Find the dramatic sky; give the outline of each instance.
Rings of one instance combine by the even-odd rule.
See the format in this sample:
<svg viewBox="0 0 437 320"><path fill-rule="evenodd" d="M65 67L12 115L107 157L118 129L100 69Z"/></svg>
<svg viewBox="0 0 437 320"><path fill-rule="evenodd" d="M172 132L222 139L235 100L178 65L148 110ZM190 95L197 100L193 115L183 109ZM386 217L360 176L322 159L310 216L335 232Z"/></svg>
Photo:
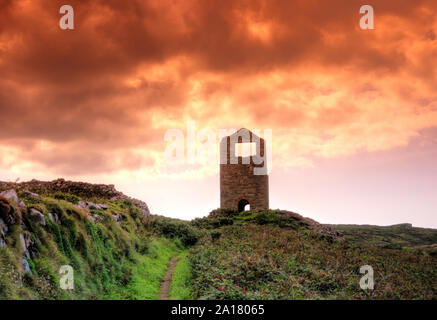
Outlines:
<svg viewBox="0 0 437 320"><path fill-rule="evenodd" d="M0 180L54 179L58 178L115 184L119 190L146 201L154 213L183 218L202 216L219 206L218 164L170 164L164 160L164 134L169 129L186 129L187 121L193 121L197 130L231 128L272 129L273 162L270 177L270 204L272 208L288 209L325 223L363 223L384 225L405 222L420 226L437 228L437 0L329 0L267 1L209 0L153 1L85 0L0 0ZM360 30L359 10L362 4L374 5L375 30ZM65 4L71 5L75 12L75 30L61 30L59 8Z"/></svg>

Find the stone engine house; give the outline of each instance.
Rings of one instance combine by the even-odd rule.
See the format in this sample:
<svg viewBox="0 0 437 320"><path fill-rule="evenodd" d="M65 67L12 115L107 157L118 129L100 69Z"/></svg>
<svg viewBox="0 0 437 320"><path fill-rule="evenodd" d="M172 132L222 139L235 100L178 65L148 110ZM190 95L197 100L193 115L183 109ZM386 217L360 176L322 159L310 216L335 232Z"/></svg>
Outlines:
<svg viewBox="0 0 437 320"><path fill-rule="evenodd" d="M220 143L220 207L223 208L236 210L240 212L247 210L245 206L249 205L251 211L261 211L269 208L269 190L267 168L265 153L265 140L257 136L247 129L242 128L233 134L222 139ZM246 150L249 149L249 155L243 154L241 150Z"/></svg>

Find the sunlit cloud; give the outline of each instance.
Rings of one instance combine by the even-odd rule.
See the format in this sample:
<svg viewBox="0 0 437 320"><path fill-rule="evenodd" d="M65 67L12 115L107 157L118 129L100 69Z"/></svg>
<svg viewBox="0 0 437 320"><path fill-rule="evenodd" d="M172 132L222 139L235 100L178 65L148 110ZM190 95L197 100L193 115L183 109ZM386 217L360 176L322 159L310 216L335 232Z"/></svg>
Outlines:
<svg viewBox="0 0 437 320"><path fill-rule="evenodd" d="M217 1L131 1L122 5L116 1L70 1L78 17L75 32L64 33L58 27L60 1L4 1L0 6L0 161L3 175L10 180L17 176L49 178L63 176L91 181L114 180L126 185L141 178L147 180L198 181L218 176L218 166L204 163L171 165L165 161L165 132L169 129L186 130L187 122L194 121L197 130L209 129L215 132L225 128L272 129L273 170L290 171L296 168L316 168L318 159L342 159L363 153L386 152L410 145L413 140L434 143L423 132L437 127L437 2L430 0L376 3L376 30L361 31L358 24L360 1L334 1L325 2L287 1L276 3L269 1L230 1L225 5Z"/></svg>

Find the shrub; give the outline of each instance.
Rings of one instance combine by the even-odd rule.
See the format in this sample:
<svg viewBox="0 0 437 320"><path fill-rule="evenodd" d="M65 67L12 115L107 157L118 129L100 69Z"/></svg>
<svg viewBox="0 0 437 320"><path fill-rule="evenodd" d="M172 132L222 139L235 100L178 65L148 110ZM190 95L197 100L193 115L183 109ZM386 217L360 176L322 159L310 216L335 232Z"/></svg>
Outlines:
<svg viewBox="0 0 437 320"><path fill-rule="evenodd" d="M211 238L214 241L219 240L222 234L219 230L213 230L210 232Z"/></svg>
<svg viewBox="0 0 437 320"><path fill-rule="evenodd" d="M197 218L195 219L190 223L194 226L198 228L213 229L215 229L224 226L231 225L235 222L232 218L228 217L205 217L203 218Z"/></svg>
<svg viewBox="0 0 437 320"><path fill-rule="evenodd" d="M239 214L238 213L238 212L232 209L220 208L218 209L216 209L210 212L209 217L232 217Z"/></svg>
<svg viewBox="0 0 437 320"><path fill-rule="evenodd" d="M183 244L183 245L188 246L194 245L200 237L200 232L197 230L187 222L175 219L160 217L155 217L151 223L152 230L157 233L169 238L179 238Z"/></svg>
<svg viewBox="0 0 437 320"><path fill-rule="evenodd" d="M436 263L434 258L412 253L367 246L357 246L346 241L332 241L331 237L312 233L300 228L294 230L278 227L277 223L282 224L280 217L268 212L246 216L259 223L248 223L223 227L219 230L222 234L219 241L213 241L213 231L191 250L190 261L192 273L193 298L208 299L385 299L399 298L404 299L436 299L435 291ZM359 266L369 264L377 270L378 285L371 295L360 289L359 284L360 277Z"/></svg>
<svg viewBox="0 0 437 320"><path fill-rule="evenodd" d="M64 200L71 203L76 204L82 199L73 194L66 193L60 192L58 192L53 195L53 197L56 199L60 200Z"/></svg>

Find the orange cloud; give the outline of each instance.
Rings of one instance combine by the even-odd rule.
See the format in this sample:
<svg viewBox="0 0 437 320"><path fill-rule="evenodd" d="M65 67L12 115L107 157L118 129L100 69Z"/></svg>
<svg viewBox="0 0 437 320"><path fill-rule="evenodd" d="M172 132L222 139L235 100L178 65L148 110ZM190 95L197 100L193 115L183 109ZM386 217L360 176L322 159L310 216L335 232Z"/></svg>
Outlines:
<svg viewBox="0 0 437 320"><path fill-rule="evenodd" d="M99 174L141 170L153 166L158 173L163 171L164 131L170 128L185 128L186 120L195 120L198 128L273 128L274 167L311 166L315 157L339 157L363 151L387 150L407 144L424 130L437 126L437 37L436 2L431 0L374 2L376 30L364 31L358 28L360 1L185 1L131 1L122 4L118 1L69 1L75 10L76 29L68 33L58 28L60 1L19 1L0 1L0 146L5 150L0 157L3 168L18 171L33 167L60 175ZM214 170L202 170L202 175L213 174Z"/></svg>

